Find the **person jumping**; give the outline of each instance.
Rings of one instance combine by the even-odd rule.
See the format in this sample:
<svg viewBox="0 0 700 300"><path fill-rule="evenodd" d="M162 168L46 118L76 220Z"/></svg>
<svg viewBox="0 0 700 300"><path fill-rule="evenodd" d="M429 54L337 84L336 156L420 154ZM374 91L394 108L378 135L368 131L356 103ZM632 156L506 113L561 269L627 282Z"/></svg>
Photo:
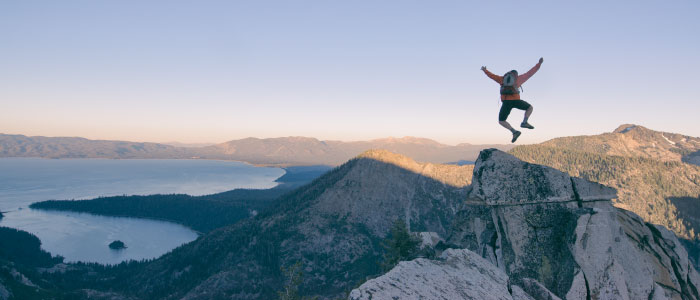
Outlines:
<svg viewBox="0 0 700 300"><path fill-rule="evenodd" d="M521 128L534 129L534 126L528 123L528 119L532 113L533 109L532 105L520 98L520 93L521 85L526 82L529 78L537 72L543 62L543 58L540 58L538 63L526 73L519 75L516 70L511 70L503 76L499 76L492 73L484 66L480 68L487 76L501 85L500 91L502 104L499 113L499 124L512 132L513 136L511 142L514 143L522 133L513 128L506 120L513 108L525 110L524 119L520 126Z"/></svg>

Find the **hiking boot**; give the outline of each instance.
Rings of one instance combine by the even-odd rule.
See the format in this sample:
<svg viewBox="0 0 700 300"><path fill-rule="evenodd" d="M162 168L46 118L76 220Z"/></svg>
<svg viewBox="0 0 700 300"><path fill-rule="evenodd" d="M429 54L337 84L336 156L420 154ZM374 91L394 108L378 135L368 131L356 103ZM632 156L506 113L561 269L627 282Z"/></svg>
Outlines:
<svg viewBox="0 0 700 300"><path fill-rule="evenodd" d="M520 125L520 127L530 129L534 129L534 126L533 126L527 122L522 122Z"/></svg>
<svg viewBox="0 0 700 300"><path fill-rule="evenodd" d="M511 142L514 143L518 138L521 134L521 132L520 131L516 131L513 133L513 137Z"/></svg>

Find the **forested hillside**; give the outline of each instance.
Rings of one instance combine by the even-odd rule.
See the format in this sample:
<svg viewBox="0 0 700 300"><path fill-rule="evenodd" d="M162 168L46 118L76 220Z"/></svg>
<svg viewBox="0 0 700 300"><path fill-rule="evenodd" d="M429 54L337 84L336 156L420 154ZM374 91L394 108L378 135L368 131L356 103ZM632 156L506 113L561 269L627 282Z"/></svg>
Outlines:
<svg viewBox="0 0 700 300"><path fill-rule="evenodd" d="M652 130L639 125L629 124L623 124L612 132L587 136L575 136L555 138L542 143L540 145L558 148L599 154L636 157L643 157L663 161L682 161L700 166L700 138L679 134Z"/></svg>

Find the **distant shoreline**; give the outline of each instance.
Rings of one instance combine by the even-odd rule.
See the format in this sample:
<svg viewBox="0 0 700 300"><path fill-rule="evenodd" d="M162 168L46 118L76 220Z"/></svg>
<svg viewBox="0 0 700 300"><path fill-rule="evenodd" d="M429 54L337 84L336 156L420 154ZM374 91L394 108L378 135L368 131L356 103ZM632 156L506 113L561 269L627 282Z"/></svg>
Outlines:
<svg viewBox="0 0 700 300"><path fill-rule="evenodd" d="M291 137L258 139L252 138L234 140L210 146L196 147L182 147L156 143L98 140L92 140L76 137L32 137L21 135L0 134L0 157L14 157L58 159L194 159L241 162L260 167L279 167L320 165L337 166L368 150L375 149L383 149L414 158L418 161L444 164L461 161L475 161L480 150L487 148L496 148L506 151L512 148L512 144L485 144L479 145L464 143L452 146L443 144L430 139L409 137L377 139L366 141L324 141L308 137Z"/></svg>
<svg viewBox="0 0 700 300"><path fill-rule="evenodd" d="M257 164L239 160L231 160L215 158L119 158L97 157L87 157L83 158L75 157L52 157L30 156L0 156L0 159L33 159L56 160L197 160L199 161L204 160L208 161L229 162L235 162L245 164L250 166L259 167L265 167L278 168L283 169L289 167L303 167L309 165L283 165L285 166L270 164Z"/></svg>
<svg viewBox="0 0 700 300"><path fill-rule="evenodd" d="M264 189L235 189L219 193L199 196L194 196L183 194L162 194L119 196L101 197L84 200L50 200L35 202L28 206L32 209L55 211L66 211L112 217L121 217L153 220L170 222L185 226L201 235L217 228L235 223L242 219L255 216L259 212L265 209L281 196L312 181L331 169L327 166L296 166L283 168L286 172L274 181L278 183L275 187Z"/></svg>

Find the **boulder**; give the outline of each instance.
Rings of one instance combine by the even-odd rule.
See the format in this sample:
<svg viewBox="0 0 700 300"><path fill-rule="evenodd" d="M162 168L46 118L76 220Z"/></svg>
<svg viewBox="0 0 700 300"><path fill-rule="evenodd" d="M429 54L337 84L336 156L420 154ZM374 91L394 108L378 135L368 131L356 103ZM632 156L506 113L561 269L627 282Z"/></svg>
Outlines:
<svg viewBox="0 0 700 300"><path fill-rule="evenodd" d="M473 252L465 249L448 249L442 253L440 259L434 260L421 258L410 261L401 262L394 268L382 276L368 281L350 293L350 300L386 299L513 299L509 291L508 282L508 277L503 271Z"/></svg>
<svg viewBox="0 0 700 300"><path fill-rule="evenodd" d="M525 162L507 153L494 149L486 149L480 153L479 158L475 164L472 182L473 187L471 196L480 200L489 205L508 205L539 204L553 202L565 203L570 202L605 200L616 198L616 190L612 188L578 178L572 178L568 174L549 167Z"/></svg>

